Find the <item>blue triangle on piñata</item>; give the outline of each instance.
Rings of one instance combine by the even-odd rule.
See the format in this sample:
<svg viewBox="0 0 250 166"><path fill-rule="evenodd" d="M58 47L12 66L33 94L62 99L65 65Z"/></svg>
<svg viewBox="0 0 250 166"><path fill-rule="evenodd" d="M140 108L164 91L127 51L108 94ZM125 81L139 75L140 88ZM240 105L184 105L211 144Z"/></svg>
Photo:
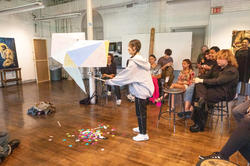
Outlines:
<svg viewBox="0 0 250 166"><path fill-rule="evenodd" d="M68 54L71 58L74 63L78 66L79 66L94 52L102 43L100 42L92 45L86 46L84 46L84 47L73 50L67 52Z"/></svg>

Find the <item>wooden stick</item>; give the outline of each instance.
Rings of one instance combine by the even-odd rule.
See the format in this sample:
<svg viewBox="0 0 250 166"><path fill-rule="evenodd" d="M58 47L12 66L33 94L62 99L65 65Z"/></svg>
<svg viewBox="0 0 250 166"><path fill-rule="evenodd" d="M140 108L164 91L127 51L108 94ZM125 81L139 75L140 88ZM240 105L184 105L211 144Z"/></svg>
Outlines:
<svg viewBox="0 0 250 166"><path fill-rule="evenodd" d="M149 55L153 54L154 52L154 48L155 34L155 28L151 28L150 36L150 40L149 51Z"/></svg>
<svg viewBox="0 0 250 166"><path fill-rule="evenodd" d="M105 82L106 80L96 77L92 76L93 78L101 81Z"/></svg>

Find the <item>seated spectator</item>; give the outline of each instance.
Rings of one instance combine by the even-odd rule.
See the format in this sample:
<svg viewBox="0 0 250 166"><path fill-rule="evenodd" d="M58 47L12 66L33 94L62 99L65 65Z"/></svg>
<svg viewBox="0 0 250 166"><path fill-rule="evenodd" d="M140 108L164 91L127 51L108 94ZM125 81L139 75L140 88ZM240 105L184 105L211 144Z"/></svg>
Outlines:
<svg viewBox="0 0 250 166"><path fill-rule="evenodd" d="M216 61L217 59L217 55L216 57L217 53L221 50L216 46L214 46L210 48L209 53L206 57L206 59L204 63L201 67L201 68L203 72L204 73L199 74L199 77L204 79L207 78L213 78L217 77L219 72L220 68L217 63Z"/></svg>
<svg viewBox="0 0 250 166"><path fill-rule="evenodd" d="M239 151L248 162L250 162L250 100L247 101L235 107L232 111L235 119L238 123L238 125L236 129L235 129L230 137L227 142L221 150L220 152L215 152L212 154L208 156L200 156L198 157L202 160L207 159L222 159L229 160L230 156L236 152L237 151Z"/></svg>
<svg viewBox="0 0 250 166"><path fill-rule="evenodd" d="M159 98L160 93L159 92L159 88L158 79L162 78L161 77L161 75L162 69L161 71L161 66L156 64L156 59L155 55L150 55L149 58L149 62L151 66L150 68L151 74L153 81L155 90L154 88L154 92L153 95L149 100L154 103L156 102L154 101L158 98ZM157 102L156 104L157 106L161 106L161 102Z"/></svg>
<svg viewBox="0 0 250 166"><path fill-rule="evenodd" d="M196 82L193 99L194 106L194 110L192 118L193 122L194 120L194 125L190 127L190 131L193 132L203 131L205 127L206 122L208 113L205 109L205 103L216 103L220 101L229 101L233 99L236 93L236 88L239 77L239 74L237 69L238 65L236 60L234 56L230 50L222 50L218 53L217 58L217 62L218 64L221 68L221 70L216 78L211 78L205 79L195 78L195 84Z"/></svg>
<svg viewBox="0 0 250 166"><path fill-rule="evenodd" d="M170 87L174 79L174 75L173 72L174 70L172 64L173 66L173 58L169 56L173 55L172 54L172 50L170 49L166 49L164 53L165 55L158 60L158 64L161 66L162 72L161 78L165 80L165 84L164 87Z"/></svg>
<svg viewBox="0 0 250 166"><path fill-rule="evenodd" d="M9 142L8 141L8 133L4 132L0 132L0 164L2 163L5 158L11 154L12 154L13 150L19 146L20 142L19 140L15 139Z"/></svg>
<svg viewBox="0 0 250 166"><path fill-rule="evenodd" d="M204 74L206 70L205 71L204 66L210 58L209 54L209 50L206 50L204 53L204 55L200 61L200 63L197 63L197 67L199 71L198 74L199 75Z"/></svg>
<svg viewBox="0 0 250 166"><path fill-rule="evenodd" d="M116 65L113 61L113 55L109 53L108 55L107 66L108 67L101 68L102 78L105 79L110 79L114 78L117 72L115 71L117 70ZM119 86L114 86L115 89L116 99L117 97L116 104L119 105L121 104L121 99L120 88ZM109 85L107 85L108 91L107 90L107 95L110 96L111 94L111 86Z"/></svg>
<svg viewBox="0 0 250 166"><path fill-rule="evenodd" d="M202 62L202 60L204 60L206 53L207 49L208 51L208 46L204 45L201 47L201 52L198 56L197 60L197 64L201 64Z"/></svg>
<svg viewBox="0 0 250 166"><path fill-rule="evenodd" d="M193 94L193 90L192 89L188 89L190 85L192 85L194 80L194 76L195 74L193 70L191 61L188 59L184 59L182 63L183 70L180 73L178 77L178 81L177 82L172 84L170 88L173 88L182 89L186 91L184 95L185 106L185 115L190 116L191 114L191 110L190 112L192 98ZM184 114L183 112L182 112L177 115L180 117L182 117Z"/></svg>

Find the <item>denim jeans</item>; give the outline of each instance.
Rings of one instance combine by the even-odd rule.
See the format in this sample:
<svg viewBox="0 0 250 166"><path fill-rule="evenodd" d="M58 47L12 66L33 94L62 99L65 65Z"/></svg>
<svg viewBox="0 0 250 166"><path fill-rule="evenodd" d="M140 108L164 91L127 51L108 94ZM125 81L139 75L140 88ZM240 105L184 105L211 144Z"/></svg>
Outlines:
<svg viewBox="0 0 250 166"><path fill-rule="evenodd" d="M186 102L187 101L192 102L193 95L195 84L190 84L192 85L188 86L184 94L184 101Z"/></svg>
<svg viewBox="0 0 250 166"><path fill-rule="evenodd" d="M247 115L247 111L250 106L250 100L248 100L238 105L232 110L232 114L237 123L239 123L241 120L242 119Z"/></svg>
<svg viewBox="0 0 250 166"><path fill-rule="evenodd" d="M250 84L248 83L239 82L237 85L237 91L236 89L237 92L235 93L240 94L244 96L250 96ZM242 88L243 85L243 90Z"/></svg>

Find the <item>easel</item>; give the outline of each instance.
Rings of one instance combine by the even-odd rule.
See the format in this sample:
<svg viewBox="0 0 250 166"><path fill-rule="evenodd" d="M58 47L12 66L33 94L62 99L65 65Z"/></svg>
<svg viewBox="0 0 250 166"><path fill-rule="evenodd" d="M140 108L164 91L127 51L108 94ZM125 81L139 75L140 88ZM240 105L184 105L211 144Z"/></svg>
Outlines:
<svg viewBox="0 0 250 166"><path fill-rule="evenodd" d="M22 79L21 74L21 68L13 68L9 69L2 69L0 70L1 80L2 87L6 86L7 84L5 83L10 82L16 81L17 84L21 84ZM6 78L6 73L7 73L9 72L15 72L15 76L16 76L15 78L11 78L11 79Z"/></svg>

